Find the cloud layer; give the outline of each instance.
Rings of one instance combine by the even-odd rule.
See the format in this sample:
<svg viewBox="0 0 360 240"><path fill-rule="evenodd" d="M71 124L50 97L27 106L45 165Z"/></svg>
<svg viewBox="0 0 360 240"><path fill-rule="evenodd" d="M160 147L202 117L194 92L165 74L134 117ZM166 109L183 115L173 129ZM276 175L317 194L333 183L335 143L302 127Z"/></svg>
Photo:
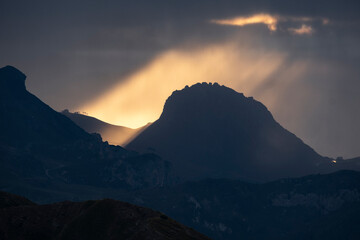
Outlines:
<svg viewBox="0 0 360 240"><path fill-rule="evenodd" d="M312 27L304 24L302 24L300 28L291 28L287 29L293 34L298 35L311 35L314 31Z"/></svg>
<svg viewBox="0 0 360 240"><path fill-rule="evenodd" d="M322 22L322 25L326 25L330 22L328 18L299 17L287 16L273 15L265 13L258 13L253 15L245 16L240 16L232 18L224 19L214 19L209 21L215 24L222 25L237 26L242 27L247 25L262 24L266 25L271 32L275 32L277 30L280 23L287 23L296 24L301 23L301 27L287 27L287 31L295 35L310 35L315 32L313 28L310 23L319 21Z"/></svg>

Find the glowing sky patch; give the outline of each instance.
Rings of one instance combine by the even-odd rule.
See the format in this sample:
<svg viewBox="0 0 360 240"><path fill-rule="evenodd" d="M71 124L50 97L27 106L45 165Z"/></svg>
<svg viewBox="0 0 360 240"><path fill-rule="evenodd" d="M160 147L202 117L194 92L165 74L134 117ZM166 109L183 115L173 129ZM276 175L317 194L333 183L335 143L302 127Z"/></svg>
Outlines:
<svg viewBox="0 0 360 240"><path fill-rule="evenodd" d="M300 28L291 28L287 29L293 34L298 35L311 35L314 31L312 27L308 25L302 24Z"/></svg>
<svg viewBox="0 0 360 240"><path fill-rule="evenodd" d="M246 17L237 17L229 19L212 20L210 21L216 24L223 25L243 26L253 24L266 24L270 31L276 31L277 27L278 19L276 16L274 16L267 14L256 14Z"/></svg>
<svg viewBox="0 0 360 240"><path fill-rule="evenodd" d="M329 24L330 22L330 20L326 18L323 18L322 20L322 24L325 25Z"/></svg>

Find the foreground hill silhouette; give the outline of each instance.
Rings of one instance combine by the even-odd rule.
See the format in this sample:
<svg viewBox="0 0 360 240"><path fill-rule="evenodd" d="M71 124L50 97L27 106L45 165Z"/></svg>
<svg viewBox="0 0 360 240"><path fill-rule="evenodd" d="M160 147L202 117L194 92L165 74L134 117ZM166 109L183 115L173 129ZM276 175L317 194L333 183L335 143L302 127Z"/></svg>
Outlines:
<svg viewBox="0 0 360 240"><path fill-rule="evenodd" d="M131 189L151 187L169 184L169 176L170 164L154 154L141 155L135 152L128 151L118 146L112 146L102 141L100 135L87 133L65 116L52 109L26 90L25 83L26 76L14 67L8 66L0 69L0 176L0 187L27 196L38 195L31 189L46 188L54 190L54 185L67 185L71 184L86 185L101 187L105 186L123 189Z"/></svg>
<svg viewBox="0 0 360 240"><path fill-rule="evenodd" d="M186 87L180 91L175 91L167 100L160 118L140 134L125 147L142 152L155 152L164 158L172 162L177 173L186 180L201 179L211 177L238 178L255 181L265 181L285 177L295 177L313 173L325 172L330 171L330 159L322 157L293 134L288 131L275 121L273 117L263 104L231 89L217 84L198 83L190 87Z"/></svg>
<svg viewBox="0 0 360 240"><path fill-rule="evenodd" d="M135 129L110 124L90 116L84 115L80 113L72 113L67 110L60 112L66 116L74 122L83 129L89 133L96 133L100 134L103 140L109 142L109 144L122 146L125 145L151 124L148 124L142 127Z"/></svg>
<svg viewBox="0 0 360 240"><path fill-rule="evenodd" d="M176 222L165 215L155 211L123 202L108 199L95 201L77 202L62 202L49 205L36 205L21 197L3 192L0 192L0 239L6 240L21 239L90 239L94 239L99 240L104 239L136 239L140 240L153 239L204 240L209 238L195 231ZM3 202L14 204L4 206Z"/></svg>

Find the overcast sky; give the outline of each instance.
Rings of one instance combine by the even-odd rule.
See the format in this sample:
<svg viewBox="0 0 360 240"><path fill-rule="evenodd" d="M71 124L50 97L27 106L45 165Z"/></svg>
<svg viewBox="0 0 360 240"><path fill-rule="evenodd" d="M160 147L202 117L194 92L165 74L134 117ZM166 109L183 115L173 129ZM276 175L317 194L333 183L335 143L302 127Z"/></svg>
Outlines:
<svg viewBox="0 0 360 240"><path fill-rule="evenodd" d="M341 156L350 157L360 156L360 3L356 1L249 1L215 1L211 0L173 1L168 0L158 1L14 1L0 1L0 66L14 65L27 75L27 88L56 110L84 111L111 123L137 127L158 119L165 101L172 91L197 82L218 82L263 102L283 126L293 132L321 154L333 157Z"/></svg>

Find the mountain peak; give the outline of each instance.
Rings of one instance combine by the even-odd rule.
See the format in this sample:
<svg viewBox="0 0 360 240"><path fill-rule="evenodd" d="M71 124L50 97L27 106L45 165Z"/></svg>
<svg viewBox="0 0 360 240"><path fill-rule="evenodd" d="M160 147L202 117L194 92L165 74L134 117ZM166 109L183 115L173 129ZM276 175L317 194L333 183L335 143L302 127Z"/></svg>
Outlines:
<svg viewBox="0 0 360 240"><path fill-rule="evenodd" d="M17 90L26 90L25 83L26 75L16 68L8 65L2 68L0 68L0 88L2 91Z"/></svg>
<svg viewBox="0 0 360 240"><path fill-rule="evenodd" d="M324 161L322 157L293 134L277 123L268 109L260 102L254 99L225 86L214 83L199 83L187 88L173 92L166 102L160 118L145 130L126 146L130 149L145 152L150 149L173 163L175 171L186 180L193 180L205 178L238 178L257 181L267 181L290 176L298 176L319 171L317 165Z"/></svg>
<svg viewBox="0 0 360 240"><path fill-rule="evenodd" d="M233 98L230 100L235 100L234 97L238 101L248 101L260 103L253 99L253 97L245 97L243 93L239 93L232 89L223 85L219 85L217 82L213 83L201 82L203 83L197 83L191 86L186 85L182 90L177 90L173 92L171 96L167 100L167 102L174 100L178 101L178 98L193 100L203 99L206 98Z"/></svg>
<svg viewBox="0 0 360 240"><path fill-rule="evenodd" d="M182 90L178 90L174 91L172 95L175 95L179 93L196 92L212 92L227 91L231 91L235 92L234 90L223 85L220 85L216 82L212 83L212 82L204 82L200 83L197 83L189 87L187 84ZM243 95L242 92L241 95Z"/></svg>
<svg viewBox="0 0 360 240"><path fill-rule="evenodd" d="M163 112L160 118L182 119L191 116L205 120L204 118L213 118L217 119L220 116L231 118L234 113L235 107L238 111L235 113L240 115L251 114L257 114L261 115L261 118L272 119L272 115L263 104L257 101L252 97L247 97L243 94L223 85L219 85L218 83L208 83L204 82L202 83L198 83L191 86L187 86L181 90L174 91L170 97L166 101Z"/></svg>

